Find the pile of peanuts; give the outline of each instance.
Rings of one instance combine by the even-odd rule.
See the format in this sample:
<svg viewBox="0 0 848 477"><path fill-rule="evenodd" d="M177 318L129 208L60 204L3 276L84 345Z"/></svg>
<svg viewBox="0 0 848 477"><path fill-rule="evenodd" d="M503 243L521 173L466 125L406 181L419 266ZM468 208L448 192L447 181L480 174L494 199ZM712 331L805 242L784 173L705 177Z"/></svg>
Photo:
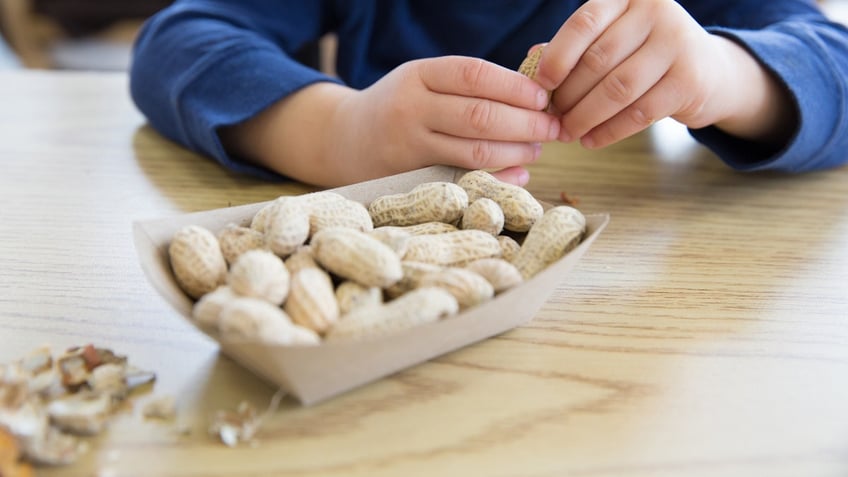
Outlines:
<svg viewBox="0 0 848 477"><path fill-rule="evenodd" d="M170 263L179 286L194 300L192 318L201 326L217 330L221 335L277 345L315 345L321 342L383 335L403 329L433 322L475 306L537 274L577 245L585 234L586 220L578 209L558 205L545 211L526 189L502 182L484 171L470 171L456 182L431 182L420 184L407 193L381 196L367 206L330 191L281 197L261 209L252 219L249 227L230 224L216 233L192 224L177 231L168 247Z"/></svg>

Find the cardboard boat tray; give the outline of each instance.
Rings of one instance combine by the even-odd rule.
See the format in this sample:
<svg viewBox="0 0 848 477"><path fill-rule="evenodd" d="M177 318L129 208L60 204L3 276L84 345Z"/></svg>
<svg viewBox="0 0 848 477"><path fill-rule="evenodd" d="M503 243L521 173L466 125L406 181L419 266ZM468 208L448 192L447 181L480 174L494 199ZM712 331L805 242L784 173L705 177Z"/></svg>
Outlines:
<svg viewBox="0 0 848 477"><path fill-rule="evenodd" d="M197 327L218 342L222 351L241 365L288 392L305 405L313 404L441 355L510 330L531 320L563 279L569 273L609 221L608 214L587 215L587 231L580 245L531 279L497 296L493 300L437 322L402 331L388 336L357 341L324 343L318 346L289 347L264 345L242 340L227 339L208 329ZM216 233L229 223L248 225L254 214L268 202L264 202L138 222L133 223L134 239L141 267L153 288L187 320L194 323L191 317L193 300L181 291L171 272L167 251L168 243L179 228L191 224L200 225ZM417 184L434 181L456 182L467 170L440 165L332 190L346 197L367 204L379 196L410 191Z"/></svg>

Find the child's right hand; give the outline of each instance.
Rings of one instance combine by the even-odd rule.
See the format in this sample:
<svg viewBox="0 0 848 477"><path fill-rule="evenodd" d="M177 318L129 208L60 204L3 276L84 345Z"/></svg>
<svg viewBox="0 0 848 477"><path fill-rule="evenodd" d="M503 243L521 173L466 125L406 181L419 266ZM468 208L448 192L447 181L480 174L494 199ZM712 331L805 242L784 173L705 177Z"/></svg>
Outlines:
<svg viewBox="0 0 848 477"><path fill-rule="evenodd" d="M475 58L449 56L412 61L401 65L367 89L360 91L329 83L320 83L304 88L243 125L235 128L225 135L238 151L272 169L301 181L324 186L332 186L375 178L437 164L452 165L472 169L504 169L497 175L503 180L524 185L528 177L522 166L538 158L541 143L557 139L559 132L559 119L543 111L548 103L547 92L535 82L515 71Z"/></svg>

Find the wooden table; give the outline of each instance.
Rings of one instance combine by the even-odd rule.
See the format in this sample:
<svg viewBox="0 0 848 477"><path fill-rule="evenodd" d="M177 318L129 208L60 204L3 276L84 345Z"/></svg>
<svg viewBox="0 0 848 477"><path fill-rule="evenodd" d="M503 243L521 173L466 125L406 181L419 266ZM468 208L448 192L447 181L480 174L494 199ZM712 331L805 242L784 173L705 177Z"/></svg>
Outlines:
<svg viewBox="0 0 848 477"><path fill-rule="evenodd" d="M71 467L39 470L44 476L414 476L418 475L567 476L848 476L848 168L799 176L733 173L674 124L662 121L649 132L597 153L571 145L548 145L528 187L540 199L558 203L561 191L578 198L583 212L610 212L613 221L530 324L306 409L287 399L263 428L257 445L229 449L205 433L213 412L247 400L264 407L275 390L218 353L216 345L182 319L149 286L138 265L131 234L132 221L266 200L311 189L297 184L271 184L227 173L214 163L180 149L151 131L129 100L125 75L18 72L0 74L0 204L0 362L11 361L45 342L58 349L92 342L129 356L132 363L158 373L153 392L135 398L134 409L119 416L81 461ZM178 424L143 420L139 409L146 399L165 394L179 396Z"/></svg>

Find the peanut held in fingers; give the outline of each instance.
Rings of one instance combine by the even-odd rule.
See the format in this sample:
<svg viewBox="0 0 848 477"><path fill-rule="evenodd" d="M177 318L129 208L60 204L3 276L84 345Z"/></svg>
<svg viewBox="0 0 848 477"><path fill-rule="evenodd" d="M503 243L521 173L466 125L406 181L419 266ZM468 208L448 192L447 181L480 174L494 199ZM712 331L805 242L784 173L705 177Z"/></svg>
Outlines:
<svg viewBox="0 0 848 477"><path fill-rule="evenodd" d="M227 272L227 265L217 239L212 232L202 227L194 225L190 225L182 228L174 235L168 249L170 263L176 279L181 288L192 298L197 299L225 283Z"/></svg>
<svg viewBox="0 0 848 477"><path fill-rule="evenodd" d="M517 71L535 81L538 74L538 69L544 46L540 46L540 47L532 49L520 65ZM548 90L548 99L549 105L552 96L552 92Z"/></svg>

